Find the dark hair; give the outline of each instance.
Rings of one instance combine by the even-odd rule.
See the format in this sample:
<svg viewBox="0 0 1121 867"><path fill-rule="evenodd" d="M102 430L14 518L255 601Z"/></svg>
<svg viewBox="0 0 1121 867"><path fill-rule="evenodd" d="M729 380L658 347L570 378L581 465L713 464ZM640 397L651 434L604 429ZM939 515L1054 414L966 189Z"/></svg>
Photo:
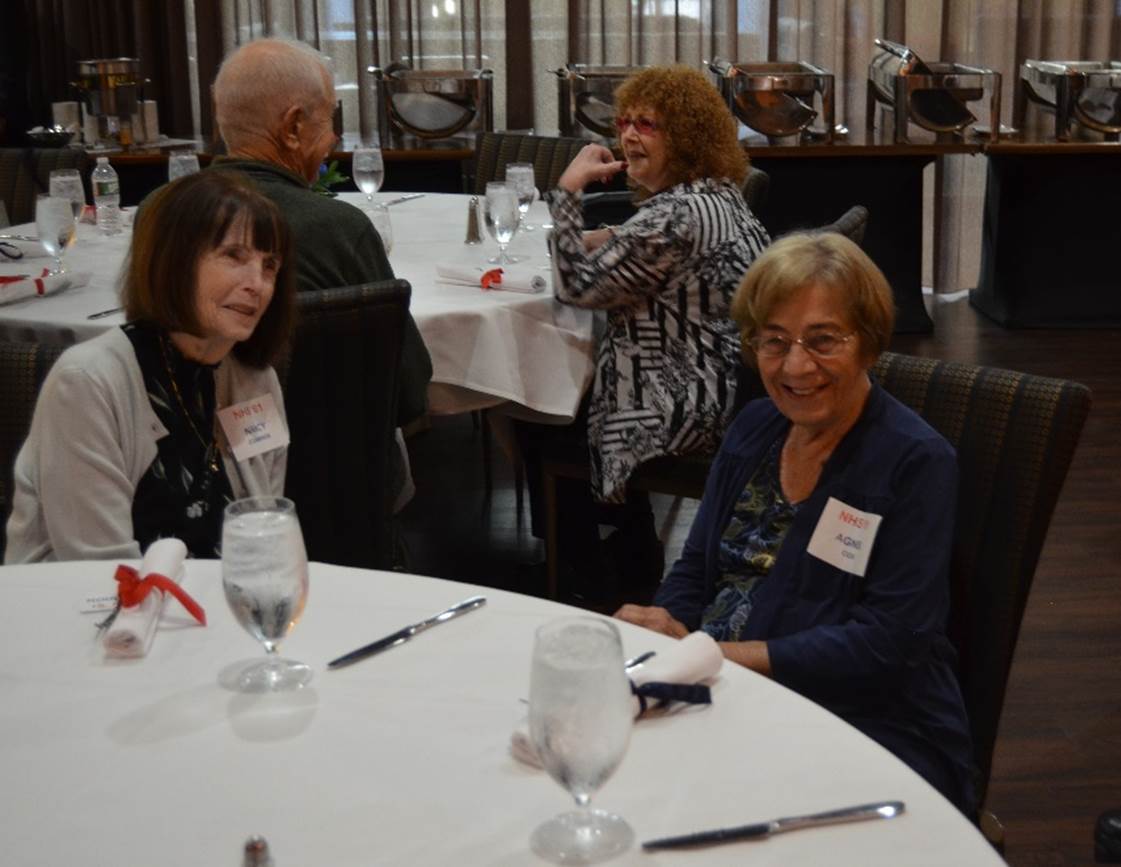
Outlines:
<svg viewBox="0 0 1121 867"><path fill-rule="evenodd" d="M295 273L289 229L276 205L234 171L207 170L175 180L153 193L139 213L123 271L121 295L127 321L146 321L166 330L198 335L199 328L196 300L198 263L205 253L220 246L231 226L244 219L253 248L280 258L273 296L250 338L235 345L232 352L242 363L259 368L279 360L285 353L294 322Z"/></svg>

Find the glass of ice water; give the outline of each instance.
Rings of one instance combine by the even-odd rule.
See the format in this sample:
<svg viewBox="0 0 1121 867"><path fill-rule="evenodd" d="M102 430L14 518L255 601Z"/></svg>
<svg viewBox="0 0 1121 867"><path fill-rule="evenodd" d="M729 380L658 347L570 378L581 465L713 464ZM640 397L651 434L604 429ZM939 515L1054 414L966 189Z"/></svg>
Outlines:
<svg viewBox="0 0 1121 867"><path fill-rule="evenodd" d="M393 233L389 210L386 205L374 203L367 206L365 210L382 241L385 252L387 256L391 253L393 245Z"/></svg>
<svg viewBox="0 0 1121 867"><path fill-rule="evenodd" d="M571 617L552 621L537 629L532 662L529 707L530 734L537 754L548 774L574 797L578 808L543 823L531 834L531 849L541 857L559 863L595 863L612 857L631 847L635 833L621 817L590 807L591 796L605 783L619 765L628 746L633 720L633 700L624 670L620 635L614 624L595 617Z"/></svg>
<svg viewBox="0 0 1121 867"><path fill-rule="evenodd" d="M39 240L48 253L55 258L55 273L63 271L62 254L75 240L75 225L71 201L67 198L51 196L39 196L36 201L36 223Z"/></svg>
<svg viewBox="0 0 1121 867"><path fill-rule="evenodd" d="M384 163L381 149L376 147L370 148L358 148L353 151L352 158L352 172L355 183L361 191L366 194L368 203L373 201L372 197L380 188L384 179Z"/></svg>
<svg viewBox="0 0 1121 867"><path fill-rule="evenodd" d="M506 166L506 180L516 190L520 220L519 228L523 231L533 231L537 228L526 221L530 206L537 197L533 163L511 163Z"/></svg>
<svg viewBox="0 0 1121 867"><path fill-rule="evenodd" d="M168 178L169 182L200 171L200 166L197 155L193 152L172 152L168 158Z"/></svg>
<svg viewBox="0 0 1121 867"><path fill-rule="evenodd" d="M519 218L518 200L514 188L506 182L488 182L486 188L484 211L484 220L488 231L499 245L499 255L489 260L492 264L507 265L520 261L516 258L507 256L506 249L517 231Z"/></svg>
<svg viewBox="0 0 1121 867"><path fill-rule="evenodd" d="M74 222L77 224L82 209L85 204L85 195L81 177L79 171L75 169L57 169L51 171L49 177L49 196L54 197L68 199L71 204Z"/></svg>
<svg viewBox="0 0 1121 867"><path fill-rule="evenodd" d="M242 692L268 692L300 688L310 682L313 673L308 665L278 657L278 646L297 623L304 609L308 593L308 570L306 550L293 502L284 497L256 497L233 501L225 509L222 536L222 570L225 595L235 619L265 647L266 659L240 667L232 686Z"/></svg>

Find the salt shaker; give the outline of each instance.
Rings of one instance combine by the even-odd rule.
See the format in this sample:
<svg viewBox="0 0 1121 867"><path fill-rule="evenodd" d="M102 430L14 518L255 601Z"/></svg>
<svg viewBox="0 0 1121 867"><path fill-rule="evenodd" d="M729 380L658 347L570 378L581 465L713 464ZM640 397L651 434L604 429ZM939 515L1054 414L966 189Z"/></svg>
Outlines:
<svg viewBox="0 0 1121 867"><path fill-rule="evenodd" d="M479 209L479 200L477 196L471 196L469 203L468 210L467 231L464 244L475 245L482 243L482 239L479 224L478 207Z"/></svg>
<svg viewBox="0 0 1121 867"><path fill-rule="evenodd" d="M261 836L252 836L245 842L242 867L274 867L274 863L271 857L267 841Z"/></svg>

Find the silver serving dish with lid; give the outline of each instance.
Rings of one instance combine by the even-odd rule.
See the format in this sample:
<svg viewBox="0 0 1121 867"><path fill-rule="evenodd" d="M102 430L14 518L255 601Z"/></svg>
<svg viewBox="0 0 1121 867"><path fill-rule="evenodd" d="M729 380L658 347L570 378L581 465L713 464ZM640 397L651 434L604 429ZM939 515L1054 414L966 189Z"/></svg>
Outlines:
<svg viewBox="0 0 1121 867"><path fill-rule="evenodd" d="M834 130L834 76L826 70L805 62L757 62L733 63L715 57L708 65L716 80L717 86L733 114L748 127L771 138L794 136L832 141ZM821 116L825 130L816 133L810 129L811 122ZM814 107L815 97L821 111Z"/></svg>
<svg viewBox="0 0 1121 867"><path fill-rule="evenodd" d="M944 61L926 63L907 46L884 39L875 39L877 49L868 68L866 115L866 131L871 141L877 104L886 106L894 114L893 139L899 142L907 142L909 120L940 137L959 134L977 119L966 105L970 102L982 99L987 89L990 99L990 137L995 141L999 135L1001 74L993 70Z"/></svg>
<svg viewBox="0 0 1121 867"><path fill-rule="evenodd" d="M78 60L78 79L71 83L81 94L86 106L87 115L96 119L97 141L86 144L128 145L132 143L132 118L137 114L145 80L141 76L139 59L127 57Z"/></svg>
<svg viewBox="0 0 1121 867"><path fill-rule="evenodd" d="M427 142L461 137L465 139L473 137L477 132L493 131L493 71L488 69L446 70L413 70L399 62L384 68L370 66L367 71L375 80L377 91L377 125L382 146L389 148L406 147L419 141Z"/></svg>
<svg viewBox="0 0 1121 867"><path fill-rule="evenodd" d="M1087 128L1104 134L1111 140L1117 141L1121 135L1121 61L1057 61L1027 60L1020 68L1020 86L1016 93L1015 125L1022 128L1029 101L1055 113L1055 138L1060 141L1069 140L1073 119Z"/></svg>
<svg viewBox="0 0 1121 867"><path fill-rule="evenodd" d="M616 137L615 125L614 92L624 80L645 67L621 66L597 66L569 63L565 67L553 71L558 80L558 124L561 136L610 140Z"/></svg>

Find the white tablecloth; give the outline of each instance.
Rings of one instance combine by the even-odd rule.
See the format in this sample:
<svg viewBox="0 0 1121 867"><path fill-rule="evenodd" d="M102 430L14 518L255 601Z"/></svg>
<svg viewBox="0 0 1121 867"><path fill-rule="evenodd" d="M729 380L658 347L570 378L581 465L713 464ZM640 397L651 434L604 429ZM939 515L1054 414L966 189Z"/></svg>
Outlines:
<svg viewBox="0 0 1121 867"><path fill-rule="evenodd" d="M534 826L571 805L566 793L543 773L517 764L507 753L508 734L525 711L533 631L542 621L574 610L538 599L433 579L312 564L308 609L281 651L315 668L310 688L283 696L251 697L224 691L216 681L222 668L263 652L235 623L224 601L217 562L188 560L184 586L208 610L209 626L200 629L171 605L147 659L106 663L94 641L94 616L77 612L86 594L113 592L113 563L72 563L0 568L3 701L0 705L0 835L3 863L30 867L66 864L236 865L246 836L264 834L278 865L537 864L527 845ZM885 799L905 800L908 811L899 819L818 829L690 852L645 854L635 848L611 864L895 865L1002 864L969 822L892 755L814 704L747 670L725 665L710 706L638 723L622 765L593 800L628 819L639 840ZM325 671L330 659L475 593L488 595L487 606L347 669ZM670 639L621 623L626 655L667 646Z"/></svg>
<svg viewBox="0 0 1121 867"><path fill-rule="evenodd" d="M436 266L442 264L494 267L485 263L498 249L488 236L480 246L465 246L468 196L426 194L421 198L390 207L395 240L390 258L396 274L412 283L411 310L433 359L434 373L430 401L434 412L459 412L509 401L547 415L571 419L592 376L593 314L556 303L550 289L538 296L447 285L437 281ZM86 319L90 314L118 306L117 280L130 238L127 232L114 237L99 236L93 226L81 225L77 243L65 257L68 269L93 271L89 286L0 306L0 338L72 343L95 335L124 321L120 314L94 320ZM509 252L529 258L516 267L538 271L552 283L543 230L516 235ZM37 259L16 263L0 263L0 275L40 271L51 260ZM548 215L543 203L536 203L530 220L540 223ZM340 197L354 204L365 203L365 195L354 193ZM387 203L401 194L389 193L375 195L375 200ZM34 225L8 230L35 235Z"/></svg>

